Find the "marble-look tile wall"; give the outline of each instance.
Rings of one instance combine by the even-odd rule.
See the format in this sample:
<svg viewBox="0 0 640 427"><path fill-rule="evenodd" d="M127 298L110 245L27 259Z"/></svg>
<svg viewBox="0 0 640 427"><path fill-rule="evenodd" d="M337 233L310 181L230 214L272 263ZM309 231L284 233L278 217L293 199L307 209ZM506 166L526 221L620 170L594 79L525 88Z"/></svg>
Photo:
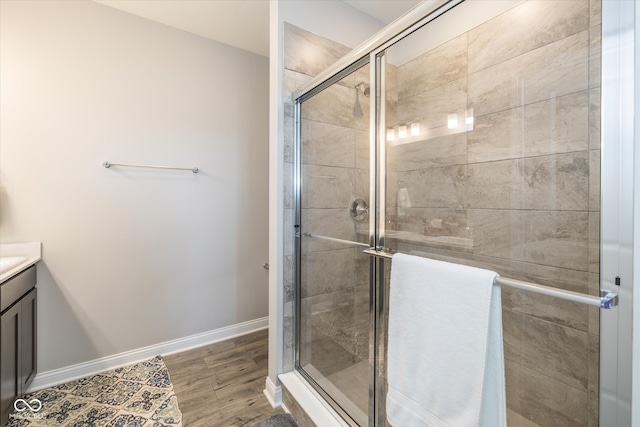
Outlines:
<svg viewBox="0 0 640 427"><path fill-rule="evenodd" d="M357 98L363 115L354 115L357 82L369 82L369 70L367 65L302 104L301 142L302 184L301 195L302 221L301 228L304 232L352 241L357 239L369 222L354 222L349 215L349 204L355 197L369 200L368 150L369 100L362 85ZM302 303L301 329L304 335L301 350L301 364L312 363L314 368L326 376L368 358L368 259L354 246L303 237L301 249ZM285 163L287 167L285 178L285 241L285 290L285 371L293 370L293 289L294 281L293 212L294 208L293 181L293 92L312 77L348 53L349 49L289 24L285 24L284 56L285 60Z"/></svg>
<svg viewBox="0 0 640 427"><path fill-rule="evenodd" d="M494 269L504 276L595 295L599 290L600 154L599 117L600 88L600 0L569 0L563 1L529 0L397 68L394 78L397 89L396 117L387 116L387 126L418 121L424 133L438 136L389 147L388 211L390 246L406 252ZM598 426L599 309L506 288L503 289L503 317L509 416L509 426ZM447 134L447 115L473 109L474 121L473 130Z"/></svg>
<svg viewBox="0 0 640 427"><path fill-rule="evenodd" d="M600 35L600 0L529 1L399 68L388 67L388 124L419 120L423 130L447 126L443 112L474 110L474 130L388 148L388 194L390 227L406 236L389 244L403 251L494 269L504 276L596 295L599 287ZM598 419L599 312L596 308L504 288L503 293L505 346L510 426L597 426ZM303 131L315 138L303 141L305 226L320 234L349 239L358 235L358 228L342 219L351 197L367 195L368 138L365 125L353 119L354 83L368 78L366 74L345 79L322 103L337 108L321 108L305 118ZM343 363L350 363L349 354L365 354L366 329L354 327L366 323L366 311L357 309L366 299L366 258L357 257L358 250L309 239L304 248L306 273L315 285L305 291L305 304L316 314L312 320L315 342L345 349ZM346 53L348 49L287 24L285 28L285 149L286 175L285 274L286 308L285 370L293 369L293 193L293 129L291 92ZM398 182L411 195L411 208L397 208ZM366 118L369 100L360 94L360 102Z"/></svg>

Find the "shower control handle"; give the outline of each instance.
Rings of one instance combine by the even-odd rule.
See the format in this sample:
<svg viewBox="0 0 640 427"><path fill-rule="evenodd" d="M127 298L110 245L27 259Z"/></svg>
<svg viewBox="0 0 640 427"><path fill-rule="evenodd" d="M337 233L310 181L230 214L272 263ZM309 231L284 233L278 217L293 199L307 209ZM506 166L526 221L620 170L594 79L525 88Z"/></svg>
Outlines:
<svg viewBox="0 0 640 427"><path fill-rule="evenodd" d="M349 211L350 215L354 220L359 221L363 221L367 219L369 211L367 202L361 198L355 198L351 203L349 207Z"/></svg>

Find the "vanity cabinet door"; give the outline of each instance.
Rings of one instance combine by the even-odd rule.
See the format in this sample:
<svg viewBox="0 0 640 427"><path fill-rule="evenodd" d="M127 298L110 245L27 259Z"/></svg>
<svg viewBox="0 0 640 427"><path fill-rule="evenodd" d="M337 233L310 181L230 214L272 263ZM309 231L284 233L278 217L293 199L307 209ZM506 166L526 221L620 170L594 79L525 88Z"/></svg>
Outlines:
<svg viewBox="0 0 640 427"><path fill-rule="evenodd" d="M35 288L23 297L20 303L21 307L20 321L21 321L20 329L21 339L21 366L20 368L21 394L26 393L28 387L35 376L36 372L36 317L37 289Z"/></svg>
<svg viewBox="0 0 640 427"><path fill-rule="evenodd" d="M21 304L18 303L4 312L0 318L0 426L6 426L9 414L12 412L12 406L15 400L21 393L20 369L21 369L20 351L21 341Z"/></svg>

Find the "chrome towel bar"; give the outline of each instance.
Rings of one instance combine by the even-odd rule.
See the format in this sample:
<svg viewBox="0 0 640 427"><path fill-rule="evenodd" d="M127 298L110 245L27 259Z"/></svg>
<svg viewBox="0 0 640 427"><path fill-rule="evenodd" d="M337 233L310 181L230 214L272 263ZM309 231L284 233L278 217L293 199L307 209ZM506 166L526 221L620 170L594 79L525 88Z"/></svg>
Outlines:
<svg viewBox="0 0 640 427"><path fill-rule="evenodd" d="M198 173L199 169L196 167L189 168L181 167L171 167L167 166L147 165L131 164L115 163L110 163L109 161L105 161L102 165L106 168L110 168L112 166L136 167L143 168L163 169L192 171L194 173Z"/></svg>
<svg viewBox="0 0 640 427"><path fill-rule="evenodd" d="M341 243L346 245L350 245L366 247L369 248L368 244L352 241L341 239L324 236L319 235L306 232L308 233L303 233L302 235L306 237L310 237L331 242L337 243Z"/></svg>
<svg viewBox="0 0 640 427"><path fill-rule="evenodd" d="M518 280L498 277L494 283L501 286L507 286L527 291L555 297L569 301L581 303L606 309L612 309L618 305L618 294L610 291L600 290L600 297L555 288ZM392 259L394 254L373 248L369 248L362 251L369 255L387 259Z"/></svg>

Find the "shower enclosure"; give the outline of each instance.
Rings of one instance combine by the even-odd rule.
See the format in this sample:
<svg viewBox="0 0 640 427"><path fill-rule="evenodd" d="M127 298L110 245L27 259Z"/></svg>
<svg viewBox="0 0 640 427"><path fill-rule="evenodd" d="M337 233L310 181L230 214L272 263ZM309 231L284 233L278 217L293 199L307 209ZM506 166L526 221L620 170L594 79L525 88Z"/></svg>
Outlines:
<svg viewBox="0 0 640 427"><path fill-rule="evenodd" d="M601 172L601 8L599 0L527 0L475 1L444 0L419 7L387 28L374 44L366 44L303 86L295 95L295 317L295 367L350 425L386 426L384 415L389 274L393 262L378 255L398 252L491 269L506 277L599 298L603 281L600 277ZM604 310L574 301L503 286L502 307L509 426L597 426L601 417L601 317Z"/></svg>

